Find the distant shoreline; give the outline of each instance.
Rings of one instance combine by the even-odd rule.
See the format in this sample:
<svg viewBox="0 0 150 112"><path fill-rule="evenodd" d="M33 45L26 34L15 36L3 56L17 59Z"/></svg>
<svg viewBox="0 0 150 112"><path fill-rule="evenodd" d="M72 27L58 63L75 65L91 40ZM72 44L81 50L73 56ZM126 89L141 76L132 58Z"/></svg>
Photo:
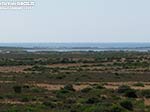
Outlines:
<svg viewBox="0 0 150 112"><path fill-rule="evenodd" d="M145 52L150 51L150 43L146 42L148 43L0 43L0 49L11 50L13 49L14 52L15 48L17 50L23 50L29 52L33 52L50 51L66 52L73 51L136 51Z"/></svg>

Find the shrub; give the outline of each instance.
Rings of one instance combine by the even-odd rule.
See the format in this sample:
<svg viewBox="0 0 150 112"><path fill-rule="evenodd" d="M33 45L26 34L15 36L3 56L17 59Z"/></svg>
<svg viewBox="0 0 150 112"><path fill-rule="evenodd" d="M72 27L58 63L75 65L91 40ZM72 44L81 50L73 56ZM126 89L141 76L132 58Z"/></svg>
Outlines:
<svg viewBox="0 0 150 112"><path fill-rule="evenodd" d="M56 107L56 103L55 105L54 103L49 101L45 101L44 103L43 101L43 105L44 105L51 108L55 108Z"/></svg>
<svg viewBox="0 0 150 112"><path fill-rule="evenodd" d="M15 93L21 93L22 91L22 87L20 86L14 86L13 88Z"/></svg>
<svg viewBox="0 0 150 112"><path fill-rule="evenodd" d="M69 84L65 86L64 89L67 90L71 91L75 91L75 88L74 90L73 85Z"/></svg>
<svg viewBox="0 0 150 112"><path fill-rule="evenodd" d="M87 93L93 89L88 87L81 90L82 93Z"/></svg>
<svg viewBox="0 0 150 112"><path fill-rule="evenodd" d="M24 85L23 88L25 89L29 89L31 87L28 85Z"/></svg>
<svg viewBox="0 0 150 112"><path fill-rule="evenodd" d="M23 102L29 102L29 98L28 97L24 97L20 100Z"/></svg>
<svg viewBox="0 0 150 112"><path fill-rule="evenodd" d="M65 103L70 104L76 103L76 99L74 98L67 98L65 102Z"/></svg>
<svg viewBox="0 0 150 112"><path fill-rule="evenodd" d="M125 92L125 96L131 98L137 98L137 95L135 90L131 89L132 90L129 90Z"/></svg>
<svg viewBox="0 0 150 112"><path fill-rule="evenodd" d="M124 112L123 109L122 107L121 109L121 107L117 105L113 105L110 112Z"/></svg>
<svg viewBox="0 0 150 112"><path fill-rule="evenodd" d="M127 97L132 98L137 98L137 95L135 90L130 88L129 86L123 85L124 86L120 86L118 89L118 93L122 93L123 94Z"/></svg>
<svg viewBox="0 0 150 112"><path fill-rule="evenodd" d="M67 76L63 75L60 75L56 76L56 79L63 79Z"/></svg>
<svg viewBox="0 0 150 112"><path fill-rule="evenodd" d="M135 86L144 87L144 84L142 83L136 83L132 85Z"/></svg>
<svg viewBox="0 0 150 112"><path fill-rule="evenodd" d="M100 84L99 83L96 87L96 89L104 89L105 87Z"/></svg>
<svg viewBox="0 0 150 112"><path fill-rule="evenodd" d="M33 87L32 89L31 87L31 91L35 93L39 93L45 91L40 88Z"/></svg>
<svg viewBox="0 0 150 112"><path fill-rule="evenodd" d="M88 104L94 104L99 102L98 98L92 97L90 98L88 98L86 102Z"/></svg>
<svg viewBox="0 0 150 112"><path fill-rule="evenodd" d="M0 95L0 99L3 99L5 97L1 96Z"/></svg>
<svg viewBox="0 0 150 112"><path fill-rule="evenodd" d="M142 90L141 92L142 96L144 96L146 98L150 98L150 90Z"/></svg>
<svg viewBox="0 0 150 112"><path fill-rule="evenodd" d="M124 108L128 110L131 110L132 112L133 108L133 105L131 101L129 100L125 100L121 102L120 101L120 105Z"/></svg>
<svg viewBox="0 0 150 112"><path fill-rule="evenodd" d="M103 105L95 107L96 108L92 110L94 111L88 111L91 112L111 112L109 107L105 106L106 105Z"/></svg>
<svg viewBox="0 0 150 112"><path fill-rule="evenodd" d="M66 98L68 96L66 94L70 93L70 91L63 88L62 89L57 91L56 93L56 97L61 98Z"/></svg>
<svg viewBox="0 0 150 112"><path fill-rule="evenodd" d="M117 91L119 92L117 93L124 93L132 89L128 86L124 85L123 85L119 87Z"/></svg>

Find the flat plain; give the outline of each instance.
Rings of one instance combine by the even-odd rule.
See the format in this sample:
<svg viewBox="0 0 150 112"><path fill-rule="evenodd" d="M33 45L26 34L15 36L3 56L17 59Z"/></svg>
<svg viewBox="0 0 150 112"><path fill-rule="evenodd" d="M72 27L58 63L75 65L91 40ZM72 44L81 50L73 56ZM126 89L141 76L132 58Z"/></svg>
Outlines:
<svg viewBox="0 0 150 112"><path fill-rule="evenodd" d="M91 52L93 51L85 52L34 52L32 53L20 51L13 51L8 53L0 53L0 112L150 112L150 52L109 51L105 52Z"/></svg>

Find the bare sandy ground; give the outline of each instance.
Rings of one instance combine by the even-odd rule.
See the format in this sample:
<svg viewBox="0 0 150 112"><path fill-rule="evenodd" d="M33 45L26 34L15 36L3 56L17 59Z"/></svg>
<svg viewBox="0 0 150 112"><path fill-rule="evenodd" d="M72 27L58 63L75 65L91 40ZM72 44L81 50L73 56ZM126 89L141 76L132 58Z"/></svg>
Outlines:
<svg viewBox="0 0 150 112"><path fill-rule="evenodd" d="M118 89L119 86L123 85L127 85L134 89L139 90L145 90L150 89L150 82L141 82L139 83L143 83L144 85L144 87L139 86L135 86L133 85L139 82L102 82L101 83L99 82L80 82L78 83L73 85L74 89L78 91L83 89L87 87L89 87L94 84L102 84L105 88L110 89ZM65 86L66 85L60 84L52 84L44 83L40 83L32 82L34 83L29 83L29 85L30 85L42 88L49 90L59 90ZM15 81L0 81L0 83L15 83Z"/></svg>
<svg viewBox="0 0 150 112"><path fill-rule="evenodd" d="M18 72L16 73L20 72L24 72L24 70L31 67L32 66L0 66L0 72L8 73L9 72Z"/></svg>
<svg viewBox="0 0 150 112"><path fill-rule="evenodd" d="M59 90L64 87L64 85L60 85L48 84L41 83L39 84L32 84L35 86L46 89L51 91L55 90ZM79 91L85 88L89 87L89 85L73 85L73 88L77 91Z"/></svg>
<svg viewBox="0 0 150 112"><path fill-rule="evenodd" d="M64 67L73 67L84 66L84 65L88 66L92 66L94 64L92 63L85 63L87 64L83 63L69 63L67 64L55 64L47 65L47 67L61 67L59 68Z"/></svg>
<svg viewBox="0 0 150 112"><path fill-rule="evenodd" d="M139 90L145 90L150 89L150 82L140 82L141 83L145 84L144 85L144 87L138 86L134 86L134 84L139 83L137 82L108 82L103 86L106 87L108 89L118 89L119 86L123 85L127 85L134 89Z"/></svg>
<svg viewBox="0 0 150 112"><path fill-rule="evenodd" d="M108 82L104 84L104 87L108 89L118 89L119 86L123 85L127 85L134 89L139 90L145 90L150 89L150 82L141 82L146 86L142 87L138 86L134 86L134 84L138 83L136 82ZM37 84L32 84L35 86L43 88L49 90L59 90L64 87L64 85L56 84L49 84L43 83L39 83ZM74 89L78 91L91 86L93 84L101 84L96 82L91 82L87 83L89 82L83 82L85 83L81 83L73 85Z"/></svg>
<svg viewBox="0 0 150 112"><path fill-rule="evenodd" d="M146 106L150 106L150 99L146 99L145 97L144 102L144 103Z"/></svg>
<svg viewBox="0 0 150 112"><path fill-rule="evenodd" d="M0 81L0 83L15 83L15 81Z"/></svg>

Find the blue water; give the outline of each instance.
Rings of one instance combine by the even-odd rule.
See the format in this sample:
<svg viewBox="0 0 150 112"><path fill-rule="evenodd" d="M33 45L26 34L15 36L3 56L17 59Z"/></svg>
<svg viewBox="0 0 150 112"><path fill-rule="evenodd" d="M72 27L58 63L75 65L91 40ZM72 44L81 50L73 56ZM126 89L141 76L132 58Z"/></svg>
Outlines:
<svg viewBox="0 0 150 112"><path fill-rule="evenodd" d="M35 47L40 48L74 48L72 47L77 48L78 46L78 48L82 47L85 48L83 47L99 48L131 48L146 47L150 47L150 43L0 43L0 46L3 47L17 47L32 48L37 48Z"/></svg>
<svg viewBox="0 0 150 112"><path fill-rule="evenodd" d="M149 51L150 49L150 43L0 43L0 47L18 47L27 48L29 52L30 51L60 51L90 51L88 50L93 51L114 51L114 50L116 51L121 50L142 51Z"/></svg>

